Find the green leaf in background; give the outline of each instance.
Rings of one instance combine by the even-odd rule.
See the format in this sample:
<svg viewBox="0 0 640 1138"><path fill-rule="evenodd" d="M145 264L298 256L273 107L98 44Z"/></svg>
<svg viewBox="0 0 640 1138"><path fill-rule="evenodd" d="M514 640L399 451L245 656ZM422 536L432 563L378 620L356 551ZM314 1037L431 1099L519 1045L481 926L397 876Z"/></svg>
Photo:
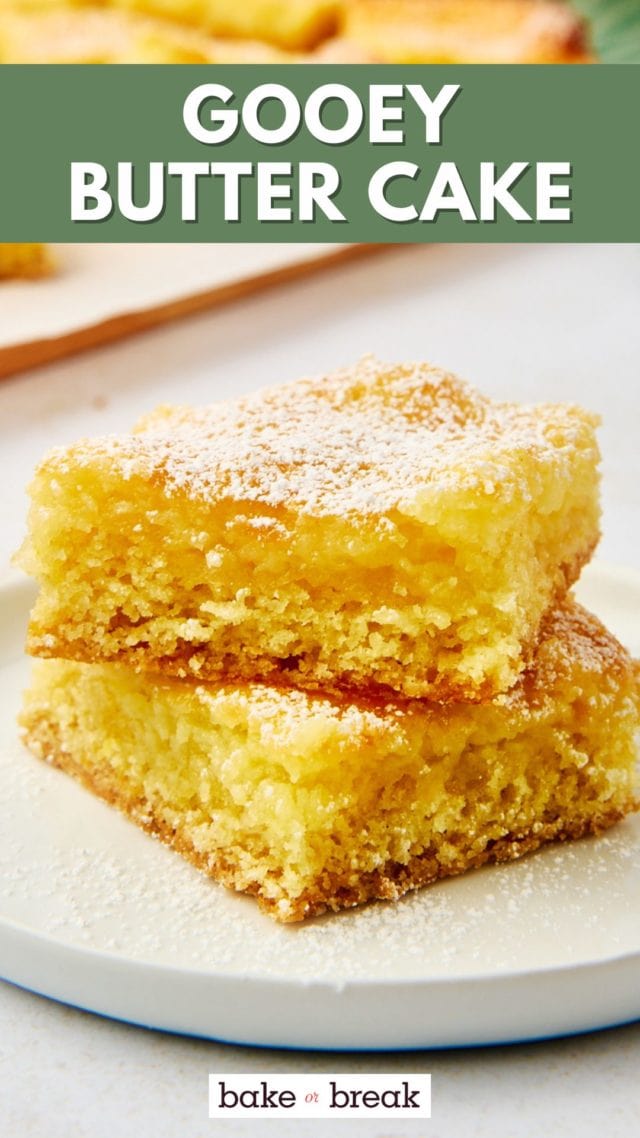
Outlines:
<svg viewBox="0 0 640 1138"><path fill-rule="evenodd" d="M605 63L640 63L640 0L573 0L575 6L590 22L593 43L598 56Z"/></svg>

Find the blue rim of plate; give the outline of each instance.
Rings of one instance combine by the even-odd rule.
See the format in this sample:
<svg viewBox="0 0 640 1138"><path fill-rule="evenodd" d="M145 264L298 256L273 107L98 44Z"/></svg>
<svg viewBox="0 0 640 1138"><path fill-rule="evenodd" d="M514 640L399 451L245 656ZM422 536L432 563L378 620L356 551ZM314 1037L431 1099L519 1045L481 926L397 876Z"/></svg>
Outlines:
<svg viewBox="0 0 640 1138"><path fill-rule="evenodd" d="M459 1051L519 1047L576 1038L584 1035L599 1034L640 1023L640 1017L634 1015L627 1019L597 1024L591 1027L556 1031L546 1034L526 1035L521 1037L487 1041L479 1040L475 1042L416 1045L417 1044L374 1047L346 1047L308 1046L261 1043L234 1039L221 1036L163 1028L140 1020L129 1019L93 1009L87 1005L73 1002L49 995L43 991L0 975L0 983L6 984L57 1005L110 1022L150 1032L245 1049L264 1051L283 1051L303 1055L308 1053L346 1055L376 1054L381 1053L395 1054L423 1052Z"/></svg>

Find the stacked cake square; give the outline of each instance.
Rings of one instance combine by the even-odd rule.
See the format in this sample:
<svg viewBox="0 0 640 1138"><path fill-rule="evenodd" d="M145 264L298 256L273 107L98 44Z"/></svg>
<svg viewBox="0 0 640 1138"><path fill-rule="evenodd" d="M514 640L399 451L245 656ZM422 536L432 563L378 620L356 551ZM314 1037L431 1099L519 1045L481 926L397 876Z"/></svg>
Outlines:
<svg viewBox="0 0 640 1138"><path fill-rule="evenodd" d="M638 700L635 666L615 638L573 600L569 591L596 545L599 530L598 458L594 417L572 405L530 406L490 401L454 377L426 365L387 366L368 359L337 375L300 381L206 408L161 407L128 435L90 439L54 451L42 462L32 486L31 529L20 560L41 586L29 627L28 650L39 658L21 718L30 750L65 770L223 883L253 895L273 917L288 922L378 898L395 899L412 887L492 861L513 859L547 841L597 833L634 808Z"/></svg>

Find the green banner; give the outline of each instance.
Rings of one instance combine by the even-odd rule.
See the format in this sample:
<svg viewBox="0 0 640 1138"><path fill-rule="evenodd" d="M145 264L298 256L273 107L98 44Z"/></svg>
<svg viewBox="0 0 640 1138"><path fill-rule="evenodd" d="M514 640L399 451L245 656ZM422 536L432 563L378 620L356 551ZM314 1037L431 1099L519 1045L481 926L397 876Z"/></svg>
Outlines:
<svg viewBox="0 0 640 1138"><path fill-rule="evenodd" d="M457 242L640 241L640 149L637 144L640 68L619 66L271 66L139 66L6 66L0 69L0 241L126 242L199 241Z"/></svg>

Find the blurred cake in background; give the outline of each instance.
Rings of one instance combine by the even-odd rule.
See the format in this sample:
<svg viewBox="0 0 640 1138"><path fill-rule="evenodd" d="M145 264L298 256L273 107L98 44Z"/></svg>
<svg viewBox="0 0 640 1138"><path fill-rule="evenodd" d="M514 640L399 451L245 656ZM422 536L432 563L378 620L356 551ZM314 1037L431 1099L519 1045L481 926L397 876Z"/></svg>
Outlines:
<svg viewBox="0 0 640 1138"><path fill-rule="evenodd" d="M0 0L0 64L138 64L351 63L574 63L592 61L587 24L565 0L245 0L240 4L229 0ZM50 270L51 262L42 245L0 245L0 277L37 277Z"/></svg>
<svg viewBox="0 0 640 1138"><path fill-rule="evenodd" d="M247 0L240 4L225 0L47 0L0 0L0 63L251 63L276 62L511 63L585 63L592 59L586 22L566 0Z"/></svg>
<svg viewBox="0 0 640 1138"><path fill-rule="evenodd" d="M35 278L43 276L49 273L53 266L53 262L46 246L40 243L0 243L0 280L10 277L25 278Z"/></svg>

